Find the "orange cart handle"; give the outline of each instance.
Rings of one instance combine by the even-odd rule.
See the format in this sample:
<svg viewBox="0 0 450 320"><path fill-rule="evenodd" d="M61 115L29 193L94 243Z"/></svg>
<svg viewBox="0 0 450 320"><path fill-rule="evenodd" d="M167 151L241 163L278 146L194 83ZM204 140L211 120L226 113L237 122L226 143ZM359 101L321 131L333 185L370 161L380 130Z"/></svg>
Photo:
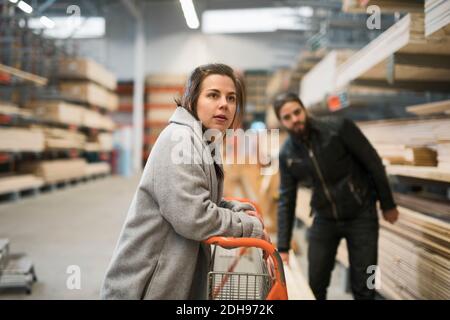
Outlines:
<svg viewBox="0 0 450 320"><path fill-rule="evenodd" d="M272 259L274 263L274 268L276 280L283 286L286 287L286 283L282 260L278 252L272 244L266 241L261 239L251 238L243 238L225 237L215 236L203 241L207 244L220 246L224 248L247 247L245 248L254 247L259 248L266 252Z"/></svg>

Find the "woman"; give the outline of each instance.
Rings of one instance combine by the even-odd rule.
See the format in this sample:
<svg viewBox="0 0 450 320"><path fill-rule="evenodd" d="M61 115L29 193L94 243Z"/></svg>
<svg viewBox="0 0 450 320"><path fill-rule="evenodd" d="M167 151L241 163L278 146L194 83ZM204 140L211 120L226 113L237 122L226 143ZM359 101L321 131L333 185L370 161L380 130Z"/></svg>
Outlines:
<svg viewBox="0 0 450 320"><path fill-rule="evenodd" d="M206 299L207 274L211 258L210 246L201 242L212 236L221 236L266 238L262 223L255 215L253 207L247 204L236 202L222 201L223 174L222 167L213 161L209 144L204 134L205 130L212 129L223 132L241 120L244 112L244 100L245 94L243 84L230 67L222 64L211 64L197 67L189 78L182 101L177 101L178 107L153 147L144 170L139 186L131 205L103 285L101 296L105 299ZM184 158L180 162L180 148Z"/></svg>

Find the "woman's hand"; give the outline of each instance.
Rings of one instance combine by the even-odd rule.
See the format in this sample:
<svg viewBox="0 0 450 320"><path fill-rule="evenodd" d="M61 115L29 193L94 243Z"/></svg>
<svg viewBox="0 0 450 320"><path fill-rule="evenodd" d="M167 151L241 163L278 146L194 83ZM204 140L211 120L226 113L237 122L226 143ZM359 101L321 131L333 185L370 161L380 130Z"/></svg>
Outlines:
<svg viewBox="0 0 450 320"><path fill-rule="evenodd" d="M247 210L246 209L245 213L251 216L258 218L262 225L263 230L265 228L264 226L264 222L262 216L255 211Z"/></svg>

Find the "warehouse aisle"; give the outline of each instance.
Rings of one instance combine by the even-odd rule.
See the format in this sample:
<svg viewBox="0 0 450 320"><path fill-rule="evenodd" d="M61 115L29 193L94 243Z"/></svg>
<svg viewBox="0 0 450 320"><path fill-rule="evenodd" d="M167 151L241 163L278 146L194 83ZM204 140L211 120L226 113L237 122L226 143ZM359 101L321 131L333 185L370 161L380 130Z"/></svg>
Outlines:
<svg viewBox="0 0 450 320"><path fill-rule="evenodd" d="M11 243L11 252L26 252L33 260L38 278L38 282L34 284L32 294L28 295L17 292L0 293L0 299L98 299L100 286L116 242L128 208L140 178L109 177L80 185L17 201L16 203L0 204L0 238L9 238ZM69 290L65 284L70 274L66 273L67 267L75 264L81 268L81 290Z"/></svg>

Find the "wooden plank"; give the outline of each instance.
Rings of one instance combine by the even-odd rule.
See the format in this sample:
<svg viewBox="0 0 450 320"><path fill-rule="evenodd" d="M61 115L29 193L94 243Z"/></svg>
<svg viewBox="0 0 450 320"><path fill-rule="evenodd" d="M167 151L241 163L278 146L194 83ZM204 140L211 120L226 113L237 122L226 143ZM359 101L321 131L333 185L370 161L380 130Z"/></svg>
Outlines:
<svg viewBox="0 0 450 320"><path fill-rule="evenodd" d="M445 101L440 101L429 103L411 106L406 108L407 112L413 113L417 115L428 115L433 114L450 113L450 100L443 100Z"/></svg>
<svg viewBox="0 0 450 320"><path fill-rule="evenodd" d="M343 0L342 11L350 13L367 13L367 7L374 5L378 6L382 13L408 12L413 12L420 13L424 11L424 5L423 0L368 0L364 1L356 0Z"/></svg>
<svg viewBox="0 0 450 320"><path fill-rule="evenodd" d="M69 160L38 161L33 162L25 163L19 165L19 172L26 173L30 173L42 178L46 183L56 183L64 181L75 178L79 178L85 176L86 170L86 159L71 159Z"/></svg>
<svg viewBox="0 0 450 320"><path fill-rule="evenodd" d="M43 132L40 130L33 130L20 128L8 127L0 127L0 151L15 152L21 152L25 151L32 152L43 152L45 145L45 138Z"/></svg>
<svg viewBox="0 0 450 320"><path fill-rule="evenodd" d="M450 34L450 30L449 26L450 22L450 2L445 0L425 0L425 35L429 36L440 30L447 32Z"/></svg>
<svg viewBox="0 0 450 320"><path fill-rule="evenodd" d="M363 76L369 77L372 71L378 78L386 65L389 57L395 53L402 53L440 55L450 55L450 39L447 35L437 34L427 38L424 35L424 19L423 14L408 14L378 37L352 56L338 68L336 83L336 88L341 88L352 81ZM395 66L397 73L401 74L401 78L407 79L407 76L412 74L419 79L421 69L416 66L405 66ZM444 78L446 75L446 71L432 70L425 68L428 78Z"/></svg>
<svg viewBox="0 0 450 320"><path fill-rule="evenodd" d="M69 98L84 102L94 106L104 108L110 111L114 111L118 109L119 102L117 94L111 92L94 83L88 82L75 82L63 82L60 86L61 92Z"/></svg>
<svg viewBox="0 0 450 320"><path fill-rule="evenodd" d="M82 125L82 119L85 108L81 106L64 102L65 101L33 101L27 104L26 108L33 111L34 115L38 118L64 124L75 125Z"/></svg>
<svg viewBox="0 0 450 320"><path fill-rule="evenodd" d="M67 58L60 61L58 76L65 79L78 79L89 80L95 82L100 85L110 90L115 90L117 87L117 79L115 75L111 72L101 65L90 59L82 58Z"/></svg>
<svg viewBox="0 0 450 320"><path fill-rule="evenodd" d="M47 85L48 81L48 79L26 72L22 70L5 65L0 63L0 72L6 73L14 76L26 81L31 82L39 86L43 86Z"/></svg>
<svg viewBox="0 0 450 320"><path fill-rule="evenodd" d="M89 176L101 174L109 174L111 171L111 167L108 163L104 162L101 162L97 163L92 163L86 164L85 169L85 176Z"/></svg>
<svg viewBox="0 0 450 320"><path fill-rule="evenodd" d="M411 177L429 180L448 182L450 183L450 171L436 167L419 167L413 166L393 165L386 166L387 173L391 175L395 175Z"/></svg>
<svg viewBox="0 0 450 320"><path fill-rule="evenodd" d="M28 117L32 117L32 113L28 110L20 108L14 104L8 102L0 101L0 114L9 115L15 115L30 118Z"/></svg>
<svg viewBox="0 0 450 320"><path fill-rule="evenodd" d="M44 181L40 178L33 175L13 175L15 176L4 177L0 177L0 194L4 194L13 192L17 192L23 190L38 188L44 185Z"/></svg>
<svg viewBox="0 0 450 320"><path fill-rule="evenodd" d="M327 94L331 93L335 88L335 86L338 66L355 53L351 50L334 50L329 53L306 74L303 78L300 85L300 96L306 107L308 107L323 100Z"/></svg>
<svg viewBox="0 0 450 320"><path fill-rule="evenodd" d="M431 215L450 220L450 204L447 202L434 200L430 200L423 198L418 195L409 195L397 193L394 193L394 197L397 204L403 207L408 208L412 210L426 214Z"/></svg>

